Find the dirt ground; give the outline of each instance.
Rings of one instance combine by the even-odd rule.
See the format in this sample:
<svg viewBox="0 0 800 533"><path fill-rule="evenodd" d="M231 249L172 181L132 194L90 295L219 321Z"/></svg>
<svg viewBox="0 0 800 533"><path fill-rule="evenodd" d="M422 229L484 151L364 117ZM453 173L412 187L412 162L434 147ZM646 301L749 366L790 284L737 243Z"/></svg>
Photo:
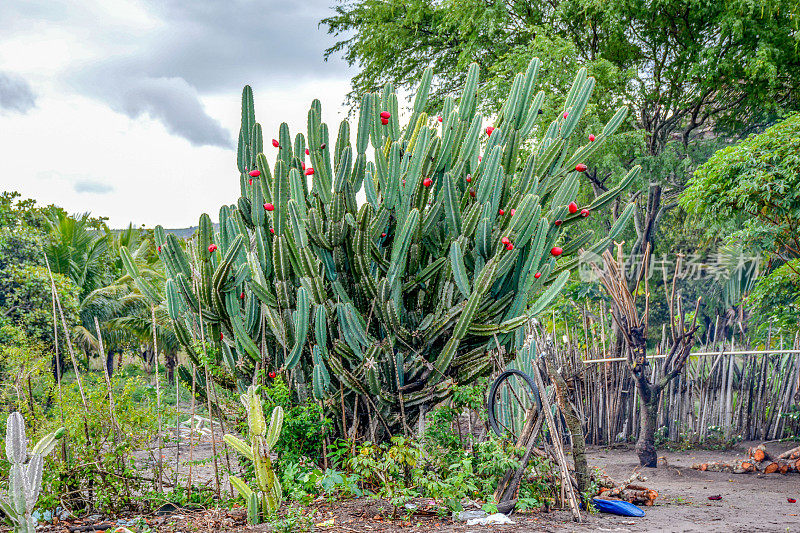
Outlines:
<svg viewBox="0 0 800 533"><path fill-rule="evenodd" d="M544 532L722 532L726 533L800 531L800 504L788 503L787 498L800 498L800 474L734 474L702 472L691 469L693 462L731 461L745 456L746 449L755 443L741 443L729 451L661 451L659 469L639 469L646 479L642 484L660 492L655 506L645 508L646 516L642 518L630 518L604 514L584 515L584 523L573 523L569 512L559 510L548 513L512 514L514 525L496 526L470 526L434 516L416 516L410 520L391 520L389 505L365 498L336 503L332 508L322 501L307 510L315 515L316 531L335 533L407 532L478 533L484 531L501 531L511 533L539 531ZM222 510L201 511L162 517L148 517L147 521L156 531L173 532L204 531L269 532L269 526L248 527L244 523L244 509ZM589 451L589 465L602 469L615 480L628 479L638 466L637 456L631 448L594 448ZM776 454L797 444L768 443L768 449ZM45 531L69 531L63 527L48 526ZM722 500L710 501L707 497L720 494Z"/></svg>

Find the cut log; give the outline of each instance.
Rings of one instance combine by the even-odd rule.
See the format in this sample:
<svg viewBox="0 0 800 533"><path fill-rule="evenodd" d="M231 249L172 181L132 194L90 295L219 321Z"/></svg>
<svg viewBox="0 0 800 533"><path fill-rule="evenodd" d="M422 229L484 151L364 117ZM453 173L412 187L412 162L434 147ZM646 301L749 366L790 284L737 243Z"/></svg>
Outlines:
<svg viewBox="0 0 800 533"><path fill-rule="evenodd" d="M721 472L732 473L739 467L738 463L713 462L709 463L705 463L695 464L692 468L702 471L717 472Z"/></svg>
<svg viewBox="0 0 800 533"><path fill-rule="evenodd" d="M796 460L800 459L800 446L798 446L780 454L777 459L783 459Z"/></svg>
<svg viewBox="0 0 800 533"><path fill-rule="evenodd" d="M638 473L635 472L630 478L620 483L616 482L605 473L594 474L595 483L600 487L596 497L604 499L618 499L639 505L652 506L655 500L659 496L658 492L641 485L634 484L633 481L644 481L645 479Z"/></svg>
<svg viewBox="0 0 800 533"><path fill-rule="evenodd" d="M786 474L792 472L797 472L796 462L789 460L780 460L780 459L775 462L778 464L778 472L782 474Z"/></svg>
<svg viewBox="0 0 800 533"><path fill-rule="evenodd" d="M740 474L759 472L766 474L779 473L784 474L796 472L800 472L800 459L794 460L768 460L756 463L750 460L746 460L730 463L721 462L701 463L694 464L692 468L700 471L717 472Z"/></svg>
<svg viewBox="0 0 800 533"><path fill-rule="evenodd" d="M614 488L602 487L597 496L604 499L618 499L638 505L652 506L655 500L658 496L658 492L652 489L646 487L635 485L630 485L626 486L621 486Z"/></svg>
<svg viewBox="0 0 800 533"><path fill-rule="evenodd" d="M748 449L748 456L752 459L757 463L760 463L767 460L770 460L771 458L763 443L757 446Z"/></svg>
<svg viewBox="0 0 800 533"><path fill-rule="evenodd" d="M719 472L742 474L755 472L758 470L757 466L754 462L747 460L729 463L722 462L702 463L694 464L691 468L702 471Z"/></svg>

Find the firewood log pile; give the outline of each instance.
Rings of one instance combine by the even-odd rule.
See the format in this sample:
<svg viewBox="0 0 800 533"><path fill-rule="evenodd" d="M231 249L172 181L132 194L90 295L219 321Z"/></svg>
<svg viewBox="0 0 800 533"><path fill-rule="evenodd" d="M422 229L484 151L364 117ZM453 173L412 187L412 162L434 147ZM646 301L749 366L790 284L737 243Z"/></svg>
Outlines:
<svg viewBox="0 0 800 533"><path fill-rule="evenodd" d="M603 473L599 475L595 476L595 481L599 488L599 490L595 497L600 499L621 500L629 502L637 505L652 506L659 494L654 490L637 483L646 481L645 477L638 473L634 473L630 478L620 483L615 481Z"/></svg>
<svg viewBox="0 0 800 533"><path fill-rule="evenodd" d="M732 473L736 474L757 473L770 474L774 473L787 474L800 472L800 446L791 449L773 458L764 445L761 444L748 450L748 459L728 463L722 462L700 463L694 464L692 468L702 471Z"/></svg>

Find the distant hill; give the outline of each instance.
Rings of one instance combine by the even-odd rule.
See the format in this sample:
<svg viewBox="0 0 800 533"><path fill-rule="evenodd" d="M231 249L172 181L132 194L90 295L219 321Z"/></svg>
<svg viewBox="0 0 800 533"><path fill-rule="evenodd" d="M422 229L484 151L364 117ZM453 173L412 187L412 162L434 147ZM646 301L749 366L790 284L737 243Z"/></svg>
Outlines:
<svg viewBox="0 0 800 533"><path fill-rule="evenodd" d="M187 240L193 236L198 229L198 225L185 228L165 228L164 231L168 234L173 234L180 239ZM218 231L219 227L219 223L213 223L213 227L214 231ZM119 229L112 229L109 231L116 232L120 232L125 230Z"/></svg>
<svg viewBox="0 0 800 533"><path fill-rule="evenodd" d="M186 228L181 228L169 229L165 228L164 231L168 234L173 234L180 239L187 240L192 237L197 230L199 226L194 226Z"/></svg>

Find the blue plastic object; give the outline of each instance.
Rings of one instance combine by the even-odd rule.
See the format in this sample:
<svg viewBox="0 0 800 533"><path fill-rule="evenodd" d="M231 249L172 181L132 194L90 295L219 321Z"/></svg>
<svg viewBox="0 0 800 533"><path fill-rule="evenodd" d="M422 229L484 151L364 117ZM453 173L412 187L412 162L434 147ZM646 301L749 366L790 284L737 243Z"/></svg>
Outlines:
<svg viewBox="0 0 800 533"><path fill-rule="evenodd" d="M646 512L637 506L625 501L599 499L593 498L592 502L594 506L598 511L608 513L624 516L635 517L644 517Z"/></svg>

